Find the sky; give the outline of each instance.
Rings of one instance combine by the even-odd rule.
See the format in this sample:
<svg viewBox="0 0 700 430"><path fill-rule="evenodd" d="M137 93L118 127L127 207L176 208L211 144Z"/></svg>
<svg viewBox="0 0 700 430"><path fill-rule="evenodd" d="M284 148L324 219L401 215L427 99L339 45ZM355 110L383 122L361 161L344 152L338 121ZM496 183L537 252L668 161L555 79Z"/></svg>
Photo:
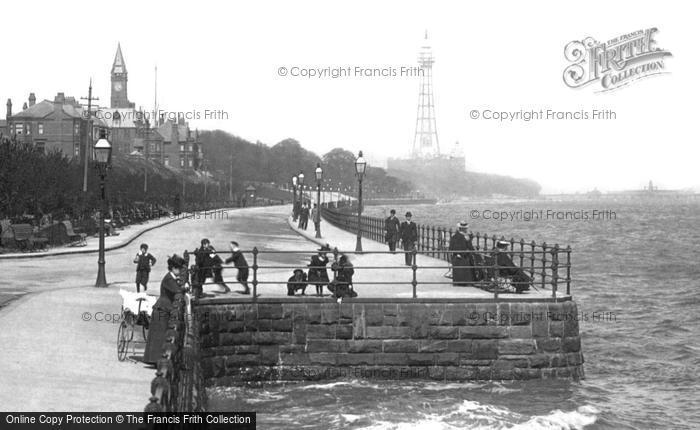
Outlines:
<svg viewBox="0 0 700 430"><path fill-rule="evenodd" d="M154 67L158 68L158 108L200 117L189 122L195 129L221 129L249 140L272 145L290 136L320 155L336 147L364 151L371 164L381 166L388 157L407 157L413 144L418 96L418 76L400 76L401 67L414 67L426 30L435 56L433 79L438 131L442 152L449 152L456 140L464 150L469 170L530 178L540 183L546 193L640 189L651 180L662 189L700 189L700 178L696 166L700 153L695 127L700 109L692 95L700 94L696 11L691 2L591 1L584 3L502 1L498 2L328 1L184 2L9 2L3 5L3 40L0 73L0 100L13 99L15 113L33 91L39 100L52 99L58 91L77 97L87 96L89 78L101 106L110 104L110 69L120 42L129 74L129 100L149 110L154 106ZM612 92L596 92L600 85L571 89L563 83L562 73L569 64L563 56L566 43L590 37L602 41L656 26L656 45L673 53L664 59L666 73L638 81ZM483 120L487 112L551 111L592 113L593 109L615 112L612 120ZM351 67L353 74L339 78L290 76L292 70ZM355 67L370 69L393 68L398 76L355 76ZM224 111L218 118L203 118L208 111ZM475 109L480 119L469 117Z"/></svg>

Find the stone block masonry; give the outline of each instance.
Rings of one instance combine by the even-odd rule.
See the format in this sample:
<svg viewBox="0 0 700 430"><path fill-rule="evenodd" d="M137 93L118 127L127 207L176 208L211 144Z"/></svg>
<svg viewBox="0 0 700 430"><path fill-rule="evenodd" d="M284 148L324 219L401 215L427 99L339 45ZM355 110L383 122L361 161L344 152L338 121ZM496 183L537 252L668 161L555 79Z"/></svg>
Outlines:
<svg viewBox="0 0 700 430"><path fill-rule="evenodd" d="M250 382L305 380L322 380L340 378L458 380L500 380L554 378L581 379L584 375L576 303L570 300L559 302L471 302L459 303L405 302L395 303L363 301L344 302L306 302L284 299L253 303L210 298L194 305L196 325L200 333L203 371L208 385L231 385Z"/></svg>

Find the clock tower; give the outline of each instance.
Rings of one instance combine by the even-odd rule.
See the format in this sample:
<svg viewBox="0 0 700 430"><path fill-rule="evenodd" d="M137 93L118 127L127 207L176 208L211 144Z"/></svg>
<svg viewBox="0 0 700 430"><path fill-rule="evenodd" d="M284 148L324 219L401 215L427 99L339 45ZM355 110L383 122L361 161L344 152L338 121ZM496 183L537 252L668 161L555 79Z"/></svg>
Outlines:
<svg viewBox="0 0 700 430"><path fill-rule="evenodd" d="M127 89L128 75L121 49L121 48L119 43L111 71L111 108L133 108L135 105L129 102L127 94Z"/></svg>

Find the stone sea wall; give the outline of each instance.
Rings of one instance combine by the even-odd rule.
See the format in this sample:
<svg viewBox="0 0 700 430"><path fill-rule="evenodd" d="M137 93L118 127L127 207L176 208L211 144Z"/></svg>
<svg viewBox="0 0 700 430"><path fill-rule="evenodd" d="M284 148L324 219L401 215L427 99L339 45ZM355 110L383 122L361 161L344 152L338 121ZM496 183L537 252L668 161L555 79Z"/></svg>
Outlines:
<svg viewBox="0 0 700 430"><path fill-rule="evenodd" d="M195 307L195 318L200 335L203 373L208 385L233 385L247 382L332 379L340 378L461 380L501 380L547 378L582 378L584 373L576 303L570 300L557 302L388 303L366 299L346 303L285 300L241 303L224 299L201 300Z"/></svg>

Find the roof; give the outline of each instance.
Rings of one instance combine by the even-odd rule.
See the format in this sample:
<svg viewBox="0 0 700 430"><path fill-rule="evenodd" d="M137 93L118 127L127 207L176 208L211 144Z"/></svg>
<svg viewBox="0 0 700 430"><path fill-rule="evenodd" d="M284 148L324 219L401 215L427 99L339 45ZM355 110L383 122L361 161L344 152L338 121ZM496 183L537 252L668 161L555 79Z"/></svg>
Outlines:
<svg viewBox="0 0 700 430"><path fill-rule="evenodd" d="M126 74L127 72L126 68L125 63L119 42L118 47L115 56L112 69L112 73L119 73Z"/></svg>
<svg viewBox="0 0 700 430"><path fill-rule="evenodd" d="M55 111L55 102L44 100L12 116L12 118L23 119L42 119L52 117ZM83 118L83 110L81 107L70 104L62 104L62 110L63 114L72 118Z"/></svg>

